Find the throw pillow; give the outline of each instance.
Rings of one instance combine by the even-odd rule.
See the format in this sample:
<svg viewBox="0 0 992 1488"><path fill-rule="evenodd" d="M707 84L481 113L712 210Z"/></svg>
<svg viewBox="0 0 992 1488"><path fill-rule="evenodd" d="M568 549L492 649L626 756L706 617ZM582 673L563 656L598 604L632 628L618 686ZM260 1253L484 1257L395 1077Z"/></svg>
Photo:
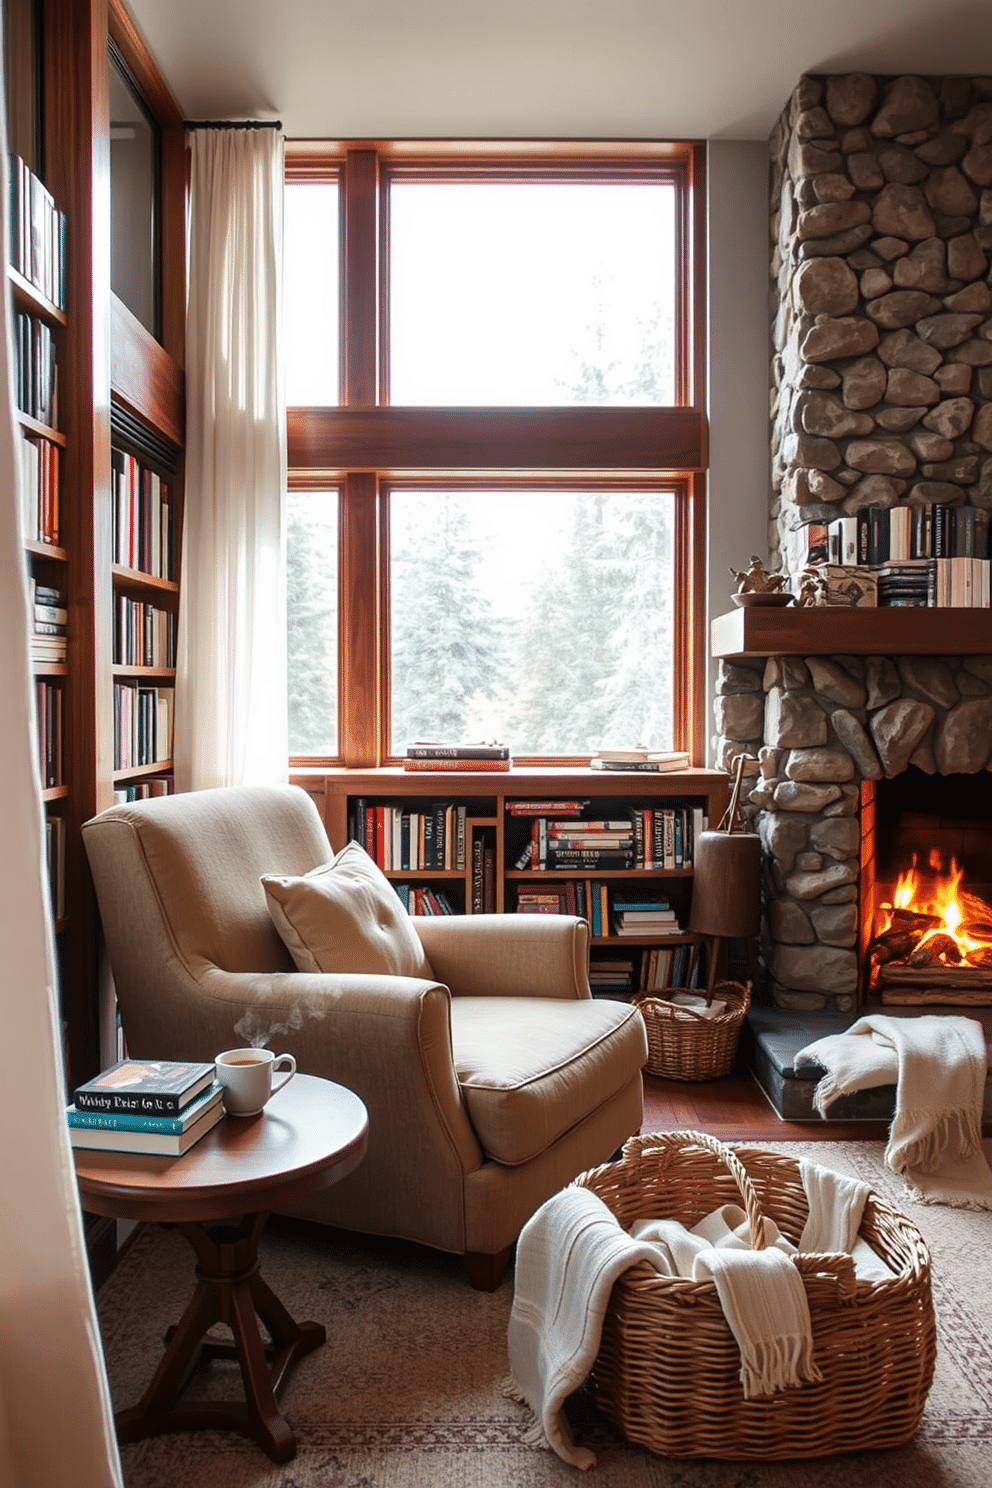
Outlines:
<svg viewBox="0 0 992 1488"><path fill-rule="evenodd" d="M434 981L434 974L410 918L386 876L357 842L351 842L330 861L299 877L265 875L261 879L272 919L298 970L306 972L348 972L410 976Z"/></svg>

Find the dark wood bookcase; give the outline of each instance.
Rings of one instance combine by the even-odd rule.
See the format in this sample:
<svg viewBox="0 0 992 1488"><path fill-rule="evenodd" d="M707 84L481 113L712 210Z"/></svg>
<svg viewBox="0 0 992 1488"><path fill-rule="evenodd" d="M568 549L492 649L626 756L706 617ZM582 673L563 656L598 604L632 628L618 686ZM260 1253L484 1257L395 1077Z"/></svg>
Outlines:
<svg viewBox="0 0 992 1488"><path fill-rule="evenodd" d="M64 838L64 877L56 933L67 1082L71 1085L90 1077L115 1056L116 1015L102 948L96 902L79 832L82 822L112 804L123 774L114 765L114 685L130 669L142 680L145 669L115 666L113 647L114 595L127 594L177 613L179 589L178 557L183 505L185 260L185 145L183 119L121 0L13 0L3 8L18 13L7 34L22 38L12 59L22 139L30 139L32 166L67 219L65 309L59 309L15 269L7 267L13 306L44 324L52 334L58 371L57 430L24 414L21 431L55 446L59 494L57 542L33 536L25 543L27 569L37 583L65 593L68 631L66 661L35 663L35 676L58 689L61 736L59 780L43 790L48 818L59 820ZM112 293L110 247L111 191L108 49L112 42L159 128L160 338L145 331ZM164 581L112 562L111 460L114 443L122 443L169 481L177 559L172 578ZM115 1237L112 1223L87 1217L87 1243L97 1277L112 1263ZM174 687L174 668L158 668L152 685ZM153 773L163 775L171 769L171 758L156 761Z"/></svg>

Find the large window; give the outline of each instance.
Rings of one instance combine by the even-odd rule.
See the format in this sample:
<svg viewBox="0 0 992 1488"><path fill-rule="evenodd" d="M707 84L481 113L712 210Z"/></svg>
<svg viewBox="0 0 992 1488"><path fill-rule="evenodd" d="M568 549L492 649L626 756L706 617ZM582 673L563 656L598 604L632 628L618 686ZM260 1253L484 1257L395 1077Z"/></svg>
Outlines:
<svg viewBox="0 0 992 1488"><path fill-rule="evenodd" d="M436 150L353 147L288 149L286 214L290 501L290 721L293 758L375 766L401 755L412 738L501 738L519 760L576 762L606 743L638 742L701 752L703 452L699 303L700 151L690 146Z"/></svg>

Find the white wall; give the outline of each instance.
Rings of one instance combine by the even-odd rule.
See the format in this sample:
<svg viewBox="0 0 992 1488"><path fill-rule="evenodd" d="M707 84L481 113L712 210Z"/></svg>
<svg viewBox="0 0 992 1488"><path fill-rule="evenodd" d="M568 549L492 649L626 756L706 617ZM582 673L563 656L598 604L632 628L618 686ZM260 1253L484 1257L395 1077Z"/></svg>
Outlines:
<svg viewBox="0 0 992 1488"><path fill-rule="evenodd" d="M769 485L768 150L764 141L709 141L708 148L709 433L710 437L707 620L730 609L732 582L727 568L745 568L752 553L768 559ZM712 698L716 664L709 662L709 693ZM707 750L712 726L707 718Z"/></svg>

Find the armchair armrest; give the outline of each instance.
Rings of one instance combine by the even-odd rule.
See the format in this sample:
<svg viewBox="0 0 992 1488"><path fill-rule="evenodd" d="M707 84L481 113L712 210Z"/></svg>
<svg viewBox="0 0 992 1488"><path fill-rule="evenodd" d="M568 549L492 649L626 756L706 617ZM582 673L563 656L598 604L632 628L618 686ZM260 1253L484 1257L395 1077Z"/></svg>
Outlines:
<svg viewBox="0 0 992 1488"><path fill-rule="evenodd" d="M588 925L583 919L564 915L530 916L506 914L418 917L412 920L436 976L456 996L501 996L582 999L591 998L588 976Z"/></svg>
<svg viewBox="0 0 992 1488"><path fill-rule="evenodd" d="M219 1048L263 1042L276 1051L294 1053L301 1071L331 1079L352 1089L380 1119L370 1119L370 1146L366 1169L383 1139L395 1144L398 1132L409 1131L419 1161L456 1164L464 1171L474 1171L485 1161L461 1098L452 1060L449 992L443 985L413 978L351 974L227 972L212 966L198 979L188 1027L177 1027L175 1001L170 1014L170 1041L184 1049L183 1057L213 1058Z"/></svg>

